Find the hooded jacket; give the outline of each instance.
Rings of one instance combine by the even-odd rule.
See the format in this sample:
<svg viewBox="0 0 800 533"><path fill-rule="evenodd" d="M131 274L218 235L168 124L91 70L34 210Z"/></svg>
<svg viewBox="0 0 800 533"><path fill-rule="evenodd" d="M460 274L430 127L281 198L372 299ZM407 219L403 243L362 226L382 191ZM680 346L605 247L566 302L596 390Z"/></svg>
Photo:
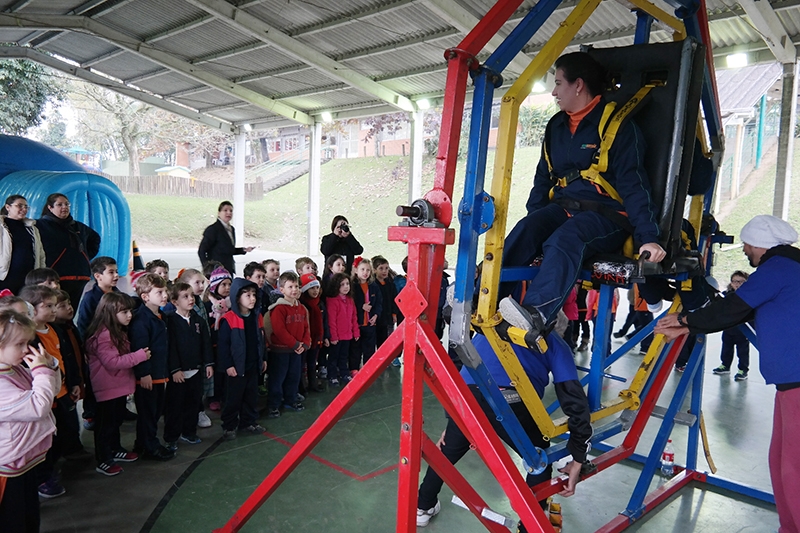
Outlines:
<svg viewBox="0 0 800 533"><path fill-rule="evenodd" d="M302 345L307 350L311 345L309 318L309 311L298 301L292 303L282 297L274 304L269 307L270 319L272 331L269 341L271 352L294 352Z"/></svg>
<svg viewBox="0 0 800 533"><path fill-rule="evenodd" d="M325 300L328 311L328 322L331 341L349 340L360 337L360 330L356 315L356 308L352 298L340 294L333 297L329 297Z"/></svg>
<svg viewBox="0 0 800 533"><path fill-rule="evenodd" d="M245 373L248 349L255 350L258 355L258 369L259 373L263 364L266 345L264 335L263 318L259 312L259 292L256 284L243 278L235 278L231 285L232 308L220 319L217 345L218 363L217 367L219 371L226 371L229 367L234 367L239 377L243 377ZM250 287L256 288L256 305L246 317L241 315L238 304L239 296L242 290ZM248 346L245 325L245 320L251 320L256 330L258 339L257 347Z"/></svg>
<svg viewBox="0 0 800 533"><path fill-rule="evenodd" d="M383 305L381 290L378 284L374 281L367 284L361 283L355 276L351 282L351 291L357 312L357 321L360 326L369 326L369 320L376 316L381 317ZM363 306L366 302L367 296L372 307L369 312L363 311ZM366 285L366 293L363 286Z"/></svg>
<svg viewBox="0 0 800 533"><path fill-rule="evenodd" d="M311 299L308 292L304 292L300 298L301 303L309 310L309 324L312 343L312 347L319 347L326 338L330 339L330 334L328 330L327 319L327 310L321 295Z"/></svg>
<svg viewBox="0 0 800 533"><path fill-rule="evenodd" d="M166 319L168 335L169 357L169 374L174 374L179 371L185 371L198 370L207 366L213 366L210 333L207 325L196 311L190 310L188 321L176 312L166 315Z"/></svg>
<svg viewBox="0 0 800 533"><path fill-rule="evenodd" d="M41 366L29 370L20 364L0 371L0 450L0 477L15 477L24 474L43 461L52 441L52 436L56 429L54 416L51 408L54 397L61 385L60 370Z"/></svg>
<svg viewBox="0 0 800 533"><path fill-rule="evenodd" d="M143 347L132 353L124 353L128 350L120 351L112 341L108 329L102 328L99 332L88 340L86 348L93 392L98 401L106 401L132 394L135 390L135 378L133 368L148 359Z"/></svg>
<svg viewBox="0 0 800 533"><path fill-rule="evenodd" d="M65 220L51 214L46 214L36 221L36 225L39 231L43 248L45 253L47 266L57 271L62 280L70 280L91 281L90 261L96 256L99 251L101 240L100 235L87 225L74 220L70 214Z"/></svg>

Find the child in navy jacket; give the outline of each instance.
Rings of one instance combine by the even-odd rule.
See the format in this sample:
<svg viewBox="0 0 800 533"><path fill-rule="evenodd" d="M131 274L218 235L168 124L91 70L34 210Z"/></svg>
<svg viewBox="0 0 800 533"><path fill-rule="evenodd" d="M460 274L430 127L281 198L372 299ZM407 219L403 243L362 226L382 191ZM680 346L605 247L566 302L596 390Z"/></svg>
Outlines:
<svg viewBox="0 0 800 533"><path fill-rule="evenodd" d="M171 300L176 309L175 313L166 315L169 353L169 369L171 380L166 392L164 439L168 448L174 451L177 447L178 438L190 444L196 444L201 442L196 433L199 406L201 405L203 392L203 379L213 375L213 363L209 330L206 323L194 310L195 302L192 287L186 283L176 282L172 287L170 293Z"/></svg>
<svg viewBox="0 0 800 533"><path fill-rule="evenodd" d="M134 395L138 417L134 450L142 453L144 458L164 461L174 458L175 453L162 445L157 436L158 422L164 409L165 393L169 375L168 360L168 343L167 328L159 309L167 303L166 281L156 274L148 273L139 277L136 281L136 291L143 304L136 310L129 327L130 350L134 352L143 348L150 348L151 358L135 366L136 388Z"/></svg>
<svg viewBox="0 0 800 533"><path fill-rule="evenodd" d="M257 423L258 415L257 406L259 374L266 369L264 327L263 318L259 311L258 296L258 288L256 284L242 278L235 278L231 286L231 309L220 319L218 335L218 366L226 372L226 393L225 404L222 412L223 436L224 440L234 440L237 436L237 428L252 434L262 434L266 429Z"/></svg>

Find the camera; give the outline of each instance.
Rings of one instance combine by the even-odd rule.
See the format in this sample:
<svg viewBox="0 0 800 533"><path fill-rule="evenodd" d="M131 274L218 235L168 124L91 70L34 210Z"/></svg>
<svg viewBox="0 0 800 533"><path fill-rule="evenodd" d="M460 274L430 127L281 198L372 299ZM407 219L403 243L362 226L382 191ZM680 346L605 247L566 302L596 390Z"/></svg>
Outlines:
<svg viewBox="0 0 800 533"><path fill-rule="evenodd" d="M343 223L340 226L341 231L348 233L350 232L350 228L348 224Z"/></svg>

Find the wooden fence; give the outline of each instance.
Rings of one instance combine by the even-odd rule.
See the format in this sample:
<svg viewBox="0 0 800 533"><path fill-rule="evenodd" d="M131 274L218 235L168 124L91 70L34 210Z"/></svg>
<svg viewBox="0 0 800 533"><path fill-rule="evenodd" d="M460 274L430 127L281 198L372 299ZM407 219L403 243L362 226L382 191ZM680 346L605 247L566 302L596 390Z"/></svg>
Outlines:
<svg viewBox="0 0 800 533"><path fill-rule="evenodd" d="M137 176L118 176L104 175L124 192L148 195L175 196L223 199L232 200L234 192L232 183L223 183L209 182L193 179L174 176L159 175ZM264 193L264 186L260 177L257 181L245 184L245 200L262 200Z"/></svg>

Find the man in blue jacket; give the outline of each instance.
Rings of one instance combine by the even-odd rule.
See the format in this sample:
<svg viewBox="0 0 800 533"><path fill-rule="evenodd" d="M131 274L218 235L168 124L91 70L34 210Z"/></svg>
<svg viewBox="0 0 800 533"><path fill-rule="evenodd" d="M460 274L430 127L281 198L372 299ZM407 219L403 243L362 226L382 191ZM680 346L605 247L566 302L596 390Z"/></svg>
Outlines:
<svg viewBox="0 0 800 533"><path fill-rule="evenodd" d="M527 331L526 340L529 347L536 348L535 340L555 318L576 280L584 260L598 253L618 251L631 233L640 253L648 251L652 262L659 262L666 256L658 241L657 207L653 200L647 175L644 168L645 142L640 129L631 120L623 122L608 153L608 164L600 182L587 179L583 174L600 155L601 140L599 128L606 104L602 96L605 89L605 69L586 53L578 52L562 56L556 61L555 87L552 93L561 110L548 122L540 159L527 205L528 215L517 224L506 239L503 260L504 267L527 266L539 255L544 254L539 272L528 288L521 305L507 297L500 302L500 313L509 324ZM501 290L501 297L511 293L512 285L507 283Z"/></svg>
<svg viewBox="0 0 800 533"><path fill-rule="evenodd" d="M559 471L569 476L567 487L560 493L565 496L573 495L583 465L586 461L592 431L588 400L578 378L571 350L559 335L552 331L547 338L550 348L543 354L515 345L511 346L541 399L552 374L556 394L564 413L568 417L569 437L567 448L574 459ZM417 527L425 527L442 508L437 496L444 482L433 469L429 466L418 493ZM446 428L439 443L440 450L453 465L469 451L471 444L454 421L449 417ZM511 381L489 342L482 334L476 334L472 341L496 384L503 389L512 390ZM536 447L545 449L549 446L527 408L517 395L516 400L509 400L510 406L528 436ZM460 372L500 438L510 446L516 449L505 429L475 383L465 366ZM526 484L531 487L552 478L552 464L539 474L527 474ZM520 524L520 533L526 529Z"/></svg>
<svg viewBox="0 0 800 533"><path fill-rule="evenodd" d="M737 291L694 311L671 314L660 320L654 332L664 334L671 340L681 335L716 332L754 320L755 330L759 341L760 371L767 384L775 384L777 388L769 453L770 474L780 523L780 533L797 533L800 529L800 420L800 358L794 335L788 333L800 331L800 316L796 310L800 296L800 249L790 246L798 240L798 234L787 222L769 215L758 215L743 227L740 237L744 245L744 252L753 267L758 268Z"/></svg>

